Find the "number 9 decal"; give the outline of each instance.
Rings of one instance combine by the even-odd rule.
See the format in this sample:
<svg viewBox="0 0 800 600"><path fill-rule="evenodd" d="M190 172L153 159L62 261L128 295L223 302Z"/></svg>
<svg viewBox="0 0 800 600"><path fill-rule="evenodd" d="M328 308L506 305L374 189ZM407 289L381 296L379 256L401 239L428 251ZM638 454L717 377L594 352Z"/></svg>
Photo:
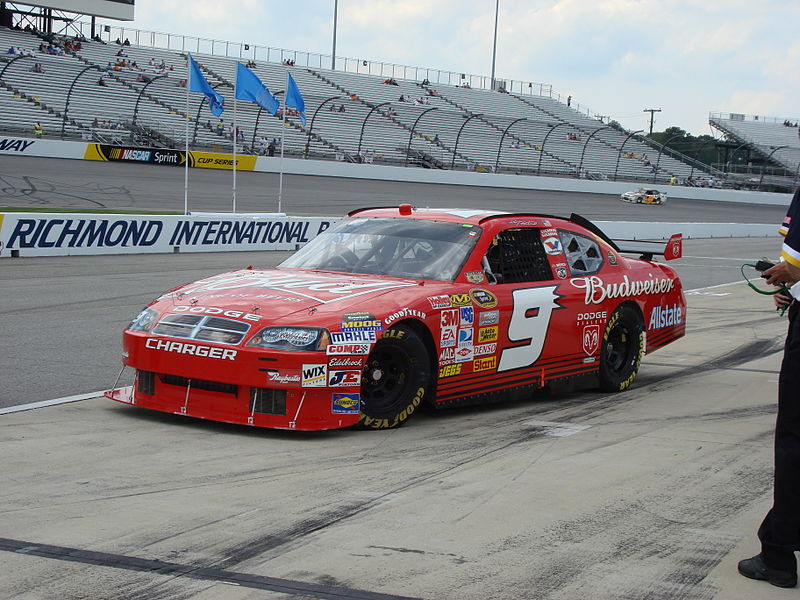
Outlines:
<svg viewBox="0 0 800 600"><path fill-rule="evenodd" d="M502 352L497 372L530 366L540 357L543 347L553 310L562 307L556 302L560 297L555 292L558 286L547 286L533 288L519 289L512 291L513 310L509 323L507 336L510 342L528 342L522 345L506 348Z"/></svg>

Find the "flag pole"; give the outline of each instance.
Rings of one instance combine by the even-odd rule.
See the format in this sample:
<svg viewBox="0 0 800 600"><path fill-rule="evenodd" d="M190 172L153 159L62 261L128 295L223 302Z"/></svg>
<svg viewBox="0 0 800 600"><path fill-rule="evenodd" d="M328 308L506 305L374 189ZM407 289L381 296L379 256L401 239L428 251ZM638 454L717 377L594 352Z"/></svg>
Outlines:
<svg viewBox="0 0 800 600"><path fill-rule="evenodd" d="M184 191L184 215L188 215L188 180L189 158L189 96L191 72L189 61L189 55L187 52L187 60L186 67L187 71L186 84L186 111L185 134L185 156Z"/></svg>
<svg viewBox="0 0 800 600"><path fill-rule="evenodd" d="M237 145L237 135L238 131L237 118L237 103L235 93L234 95L234 109L233 132L233 178L232 201L232 212L236 214L236 179Z"/></svg>
<svg viewBox="0 0 800 600"><path fill-rule="evenodd" d="M278 211L280 214L282 207L283 170L284 164L284 144L286 124L286 120L288 109L286 102L289 84L289 71L287 68L286 90L284 93L284 107L282 119L281 144L280 165L279 183L278 206Z"/></svg>

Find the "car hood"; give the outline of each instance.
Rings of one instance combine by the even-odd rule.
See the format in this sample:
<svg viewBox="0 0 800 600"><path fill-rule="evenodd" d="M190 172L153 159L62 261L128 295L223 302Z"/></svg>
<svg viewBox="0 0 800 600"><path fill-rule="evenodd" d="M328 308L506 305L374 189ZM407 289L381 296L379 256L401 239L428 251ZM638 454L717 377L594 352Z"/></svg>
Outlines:
<svg viewBox="0 0 800 600"><path fill-rule="evenodd" d="M317 320L327 315L340 315L344 312L355 310L371 310L374 299L390 292L402 292L398 296L408 298L403 291L410 292L422 285L421 281L354 274L339 274L281 268L265 269L246 269L225 273L180 286L160 296L153 305L160 313L177 312L191 312L213 314L221 314L216 309L223 309L229 313L240 312L251 317L260 316L260 322L279 322L301 311L312 312Z"/></svg>

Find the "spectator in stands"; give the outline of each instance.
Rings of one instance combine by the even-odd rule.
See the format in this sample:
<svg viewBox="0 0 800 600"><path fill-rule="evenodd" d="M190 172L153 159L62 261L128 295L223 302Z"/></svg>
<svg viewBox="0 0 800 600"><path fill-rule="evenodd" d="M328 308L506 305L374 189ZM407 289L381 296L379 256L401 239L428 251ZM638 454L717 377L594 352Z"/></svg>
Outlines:
<svg viewBox="0 0 800 600"><path fill-rule="evenodd" d="M570 107L571 105L572 96L570 94L567 98L567 107Z"/></svg>
<svg viewBox="0 0 800 600"><path fill-rule="evenodd" d="M500 93L508 94L506 93L508 93L504 86L499 86L497 91Z"/></svg>
<svg viewBox="0 0 800 600"><path fill-rule="evenodd" d="M43 136L44 131L42 126L40 122L36 122L33 128L34 130L35 137L40 138Z"/></svg>
<svg viewBox="0 0 800 600"><path fill-rule="evenodd" d="M220 135L224 134L224 127L225 129L224 120L220 119L216 125L216 133Z"/></svg>
<svg viewBox="0 0 800 600"><path fill-rule="evenodd" d="M15 47L11 46L7 51L6 53L9 54L13 54L11 55L17 54L17 50Z"/></svg>
<svg viewBox="0 0 800 600"><path fill-rule="evenodd" d="M433 140L434 143L438 144L442 143L441 142L437 132L434 137Z"/></svg>
<svg viewBox="0 0 800 600"><path fill-rule="evenodd" d="M151 57L149 61L148 60L148 65L151 66L156 66L156 62L155 58Z"/></svg>
<svg viewBox="0 0 800 600"><path fill-rule="evenodd" d="M178 85L182 88L186 88L187 86L187 80L185 79L181 79Z"/></svg>
<svg viewBox="0 0 800 600"><path fill-rule="evenodd" d="M351 101L358 101L359 99L358 95L352 93L350 97Z"/></svg>
<svg viewBox="0 0 800 600"><path fill-rule="evenodd" d="M30 70L30 71L38 73L45 73L45 71L40 63L36 62L33 66Z"/></svg>
<svg viewBox="0 0 800 600"><path fill-rule="evenodd" d="M401 94L399 98L399 102L405 102L406 100L403 94Z"/></svg>
<svg viewBox="0 0 800 600"><path fill-rule="evenodd" d="M123 43L124 46L130 46L131 44L128 38L126 38Z"/></svg>
<svg viewBox="0 0 800 600"><path fill-rule="evenodd" d="M425 86L430 85L430 83L428 79L426 77L422 82L422 84L420 85Z"/></svg>
<svg viewBox="0 0 800 600"><path fill-rule="evenodd" d="M127 55L121 47L116 54L115 55L115 56L120 57L127 57Z"/></svg>
<svg viewBox="0 0 800 600"><path fill-rule="evenodd" d="M389 85L398 86L398 84L394 78L387 78L387 79L383 81L383 83Z"/></svg>
<svg viewBox="0 0 800 600"><path fill-rule="evenodd" d="M268 143L266 138L263 135L259 137L258 144L258 154L261 155L265 155L267 151L267 149Z"/></svg>
<svg viewBox="0 0 800 600"><path fill-rule="evenodd" d="M122 43L120 39L121 38L117 38L115 41L116 44L118 45L122 45Z"/></svg>
<svg viewBox="0 0 800 600"><path fill-rule="evenodd" d="M390 107L387 112L387 115L392 117L397 116L397 113L393 107Z"/></svg>
<svg viewBox="0 0 800 600"><path fill-rule="evenodd" d="M269 157L274 157L277 144L276 145L276 141L273 137L273 139L269 144L267 148L267 152Z"/></svg>
<svg viewBox="0 0 800 600"><path fill-rule="evenodd" d="M105 81L103 77L100 77L97 82L97 85L104 87L106 87L107 83L106 85Z"/></svg>

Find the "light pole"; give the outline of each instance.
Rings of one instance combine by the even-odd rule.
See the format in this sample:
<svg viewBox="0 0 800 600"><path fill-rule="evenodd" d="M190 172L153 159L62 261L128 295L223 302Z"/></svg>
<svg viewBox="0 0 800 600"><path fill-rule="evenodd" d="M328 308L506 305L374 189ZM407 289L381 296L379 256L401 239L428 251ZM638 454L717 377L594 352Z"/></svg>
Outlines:
<svg viewBox="0 0 800 600"><path fill-rule="evenodd" d="M495 88L495 66L496 56L497 34L498 27L499 7L499 0L496 0L495 21L494 32L494 36L492 56L491 77L491 89L494 90Z"/></svg>
<svg viewBox="0 0 800 600"><path fill-rule="evenodd" d="M334 0L333 32L332 55L331 70L335 70L336 52L336 39L337 27L338 5L338 0Z"/></svg>

